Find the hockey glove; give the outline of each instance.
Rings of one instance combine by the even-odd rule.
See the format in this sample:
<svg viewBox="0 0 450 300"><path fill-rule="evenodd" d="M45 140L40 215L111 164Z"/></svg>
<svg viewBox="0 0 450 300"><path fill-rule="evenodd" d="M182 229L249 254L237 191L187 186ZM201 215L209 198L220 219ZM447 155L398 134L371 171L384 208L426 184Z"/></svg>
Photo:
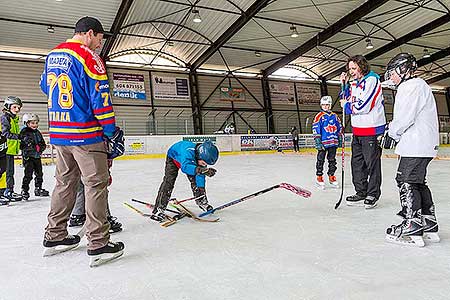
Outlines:
<svg viewBox="0 0 450 300"><path fill-rule="evenodd" d="M209 177L213 177L217 171L217 170L213 168L209 168L200 166L196 168L196 173L199 174L205 175Z"/></svg>
<svg viewBox="0 0 450 300"><path fill-rule="evenodd" d="M325 150L325 149L320 138L315 138L315 148L320 151L321 150Z"/></svg>
<svg viewBox="0 0 450 300"><path fill-rule="evenodd" d="M384 134L385 135L380 135L379 140L379 145L384 149L394 149L397 143L394 139L390 137L387 130L386 130Z"/></svg>
<svg viewBox="0 0 450 300"><path fill-rule="evenodd" d="M120 156L124 154L125 149L124 140L124 134L122 130L118 127L116 127L115 131L112 137L111 138L107 137L105 137L107 146L108 159L113 159Z"/></svg>

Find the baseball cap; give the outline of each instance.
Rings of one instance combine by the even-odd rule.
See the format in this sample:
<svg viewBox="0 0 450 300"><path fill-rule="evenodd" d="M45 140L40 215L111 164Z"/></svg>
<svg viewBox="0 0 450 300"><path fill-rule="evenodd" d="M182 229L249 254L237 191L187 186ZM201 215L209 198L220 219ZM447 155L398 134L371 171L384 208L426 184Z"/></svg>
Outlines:
<svg viewBox="0 0 450 300"><path fill-rule="evenodd" d="M95 33L101 33L105 35L103 36L108 36L111 34L109 33L104 31L104 29L100 21L97 19L93 17L86 16L80 19L79 19L75 25L75 32L87 32L92 29Z"/></svg>

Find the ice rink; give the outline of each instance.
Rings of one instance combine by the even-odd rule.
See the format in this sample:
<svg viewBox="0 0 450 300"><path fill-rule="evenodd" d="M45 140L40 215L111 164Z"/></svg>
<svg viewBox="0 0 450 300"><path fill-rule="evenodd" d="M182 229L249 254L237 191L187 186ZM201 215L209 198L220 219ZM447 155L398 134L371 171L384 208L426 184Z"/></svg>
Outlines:
<svg viewBox="0 0 450 300"><path fill-rule="evenodd" d="M76 250L50 257L42 258L42 240L50 199L33 199L0 208L1 241L0 246L0 299L55 300L89 299L100 300L151 299L155 300L252 299L358 299L449 299L450 291L450 160L434 160L429 167L428 182L434 197L440 229L441 242L420 248L395 245L384 241L385 229L392 224L398 224L400 219L394 215L399 209L398 194L394 179L397 163L396 159L388 158L382 160L383 172L382 196L376 209L366 210L362 207L347 207L344 202L338 210L333 209L341 190L329 188L323 191L317 189L314 184L315 156L287 153L253 155L221 156L217 165L218 174L206 182L210 204L217 206L281 182L286 182L306 188L313 192L312 198L306 199L285 190L278 189L215 213L221 220L217 223L201 223L185 218L169 228L164 228L122 205L132 198L153 202L163 175L164 159L132 160L115 161L112 171L114 180L110 190L110 205L113 213L123 225L124 230L111 236L125 243L125 254L120 260L95 268L89 268L85 238ZM180 173L173 195L179 199L191 197L188 179ZM45 166L44 187L52 191L54 166ZM345 195L353 193L349 163L350 158L346 156ZM16 192L20 191L23 169L16 167ZM201 212L193 202L185 203L196 213ZM338 180L341 181L340 160L338 156ZM144 205L134 204L145 211Z"/></svg>

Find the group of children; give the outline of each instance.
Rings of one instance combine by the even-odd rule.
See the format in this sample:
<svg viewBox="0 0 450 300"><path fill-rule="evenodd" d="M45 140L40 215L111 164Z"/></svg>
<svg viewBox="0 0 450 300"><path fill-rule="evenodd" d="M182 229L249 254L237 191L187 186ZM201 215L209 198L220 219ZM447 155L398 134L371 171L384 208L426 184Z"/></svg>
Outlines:
<svg viewBox="0 0 450 300"><path fill-rule="evenodd" d="M9 96L5 99L3 113L1 117L0 156L0 205L7 205L11 202L26 200L30 198L29 186L34 174L35 176L35 188L34 192L36 196L45 197L49 196L49 192L42 188L43 181L43 177L41 157L43 152L46 148L46 144L44 139L38 128L39 124L39 119L38 115L32 113L23 115L23 128L19 127L19 113L22 107L22 102L20 98L15 96ZM21 194L14 193L14 157L19 154L20 149L22 151L22 155L24 170L24 177L22 183L22 189Z"/></svg>

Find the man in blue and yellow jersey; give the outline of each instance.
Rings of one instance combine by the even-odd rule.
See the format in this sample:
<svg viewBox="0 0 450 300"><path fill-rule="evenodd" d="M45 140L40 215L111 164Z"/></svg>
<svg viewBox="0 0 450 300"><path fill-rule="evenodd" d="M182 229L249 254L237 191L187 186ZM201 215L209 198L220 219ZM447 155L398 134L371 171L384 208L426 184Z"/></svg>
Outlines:
<svg viewBox="0 0 450 300"><path fill-rule="evenodd" d="M102 58L94 51L101 47L104 31L102 24L97 19L90 17L83 17L76 23L74 37L59 45L48 54L40 84L42 90L48 97L49 130L50 142L56 149L56 184L52 195L51 206L44 238L44 256L52 255L78 247L80 236L67 234L67 222L75 202L77 187L81 178L85 187L87 220L86 227L88 242L88 254L91 258L91 267L123 255L124 244L120 242L112 243L109 239L109 223L107 219L107 188L109 176L107 158L107 151L104 140L112 137L116 134L115 117L110 96L107 74Z"/></svg>

